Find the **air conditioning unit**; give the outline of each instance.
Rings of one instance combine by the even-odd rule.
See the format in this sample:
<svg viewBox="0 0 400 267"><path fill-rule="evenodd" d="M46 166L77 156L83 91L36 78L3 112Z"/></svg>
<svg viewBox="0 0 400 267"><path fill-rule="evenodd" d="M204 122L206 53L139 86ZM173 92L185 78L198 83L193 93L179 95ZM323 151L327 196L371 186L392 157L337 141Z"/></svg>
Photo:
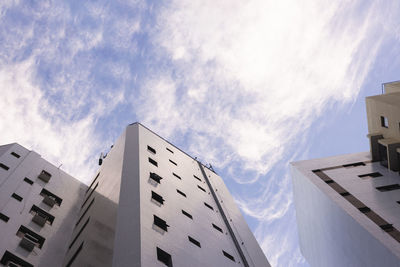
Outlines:
<svg viewBox="0 0 400 267"><path fill-rule="evenodd" d="M54 197L46 195L43 200L44 203L51 207L53 207L55 205L56 201Z"/></svg>
<svg viewBox="0 0 400 267"><path fill-rule="evenodd" d="M47 181L48 183L51 177L51 174L47 173L49 172L43 171L42 171L38 177L38 178L47 183Z"/></svg>
<svg viewBox="0 0 400 267"><path fill-rule="evenodd" d="M47 221L47 217L44 215L40 213L36 213L33 217L32 221L39 225L39 226L43 227Z"/></svg>
<svg viewBox="0 0 400 267"><path fill-rule="evenodd" d="M37 243L37 239L33 237L28 234L25 234L25 235L21 240L19 244L19 246L25 249L30 252L33 251L34 248Z"/></svg>
<svg viewBox="0 0 400 267"><path fill-rule="evenodd" d="M11 261L10 261L8 262L7 262L5 266L8 267L22 267L22 266Z"/></svg>

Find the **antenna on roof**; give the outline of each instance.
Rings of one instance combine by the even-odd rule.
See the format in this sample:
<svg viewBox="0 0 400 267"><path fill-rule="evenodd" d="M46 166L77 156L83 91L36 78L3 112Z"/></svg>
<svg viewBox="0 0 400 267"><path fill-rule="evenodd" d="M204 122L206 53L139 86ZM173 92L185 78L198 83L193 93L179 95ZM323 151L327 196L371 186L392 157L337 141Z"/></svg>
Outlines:
<svg viewBox="0 0 400 267"><path fill-rule="evenodd" d="M100 165L102 165L103 159L103 152L101 152L98 163Z"/></svg>

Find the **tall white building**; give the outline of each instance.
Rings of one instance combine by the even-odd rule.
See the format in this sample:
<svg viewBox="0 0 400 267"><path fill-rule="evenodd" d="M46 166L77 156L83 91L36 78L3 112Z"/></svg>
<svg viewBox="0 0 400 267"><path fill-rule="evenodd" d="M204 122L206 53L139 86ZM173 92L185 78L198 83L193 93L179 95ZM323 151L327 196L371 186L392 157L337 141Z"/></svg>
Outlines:
<svg viewBox="0 0 400 267"><path fill-rule="evenodd" d="M294 197L301 250L304 256L312 266L400 266L400 178L399 174L400 152L400 82L384 84L382 95L367 97L366 101L368 122L368 137L370 141L370 152L358 153L320 159L309 160L292 163L291 169L293 179Z"/></svg>
<svg viewBox="0 0 400 267"><path fill-rule="evenodd" d="M61 266L61 264L48 265L37 258L56 257L62 260L62 266L110 266L143 267L172 266L176 267L199 266L246 266L257 267L270 266L265 256L228 191L222 179L212 170L138 123L128 126L107 154L89 187L82 186L71 177L61 179L71 181L72 186L50 190L63 199L63 205L55 207L61 211L65 207L63 218L54 212L55 220L51 226L45 225L46 229L54 229L53 238L47 239L42 248L34 251L42 252L43 256L30 253L18 243L22 239L14 234L14 230L4 231L16 241L12 244L5 244L0 240L0 254L6 249L23 260L35 266ZM46 254L51 241L57 244L58 254ZM58 169L53 166L54 169L45 170L53 175L47 185L57 181L55 174ZM61 233L57 232L56 222L69 227ZM24 224L33 225L32 217L26 214ZM13 223L5 222L11 227L19 227ZM31 174L35 177L41 172L37 171ZM10 187L4 189L9 196ZM11 169L15 166L5 161ZM8 149L6 157L11 157ZM1 227L0 234L4 234Z"/></svg>

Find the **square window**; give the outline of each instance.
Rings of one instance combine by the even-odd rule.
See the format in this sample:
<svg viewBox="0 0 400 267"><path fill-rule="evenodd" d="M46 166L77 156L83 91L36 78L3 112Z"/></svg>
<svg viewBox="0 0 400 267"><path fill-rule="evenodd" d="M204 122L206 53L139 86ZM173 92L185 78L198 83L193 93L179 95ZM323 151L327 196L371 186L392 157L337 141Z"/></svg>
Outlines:
<svg viewBox="0 0 400 267"><path fill-rule="evenodd" d="M150 163L157 167L158 167L158 163L156 161L149 157L148 160Z"/></svg>
<svg viewBox="0 0 400 267"><path fill-rule="evenodd" d="M40 250L45 242L45 238L44 238L38 234L24 226L21 225L19 229L16 234L17 236L21 237L21 239L20 246L24 248L29 251L32 251L35 246L37 246Z"/></svg>
<svg viewBox="0 0 400 267"><path fill-rule="evenodd" d="M17 158L20 158L20 155L14 152L11 152L11 155Z"/></svg>
<svg viewBox="0 0 400 267"><path fill-rule="evenodd" d="M158 203L162 205L164 202L164 200L162 196L158 194L153 191L152 192L152 199Z"/></svg>
<svg viewBox="0 0 400 267"><path fill-rule="evenodd" d="M385 128L388 128L388 118L383 116L380 117L381 122L381 126Z"/></svg>
<svg viewBox="0 0 400 267"><path fill-rule="evenodd" d="M192 215L183 210L182 209L182 214L183 214L188 217L188 218L193 219Z"/></svg>
<svg viewBox="0 0 400 267"><path fill-rule="evenodd" d="M9 171L9 167L5 165L2 163L0 163L0 168L1 168L7 171L8 169Z"/></svg>
<svg viewBox="0 0 400 267"><path fill-rule="evenodd" d="M154 154L156 154L156 150L153 148L149 146L147 146L147 150Z"/></svg>
<svg viewBox="0 0 400 267"><path fill-rule="evenodd" d="M48 205L52 207L55 205L56 205L60 206L62 202L62 199L56 195L47 190L43 188L40 193L40 195L44 197L43 202Z"/></svg>
<svg viewBox="0 0 400 267"><path fill-rule="evenodd" d="M30 211L30 213L34 215L32 221L42 227L47 223L49 223L51 226L53 222L55 218L55 217L47 212L40 208L35 205L33 205Z"/></svg>
<svg viewBox="0 0 400 267"><path fill-rule="evenodd" d="M23 198L20 196L14 193L12 195L13 198L19 201L22 201Z"/></svg>
<svg viewBox="0 0 400 267"><path fill-rule="evenodd" d="M157 260L165 264L166 266L170 267L174 266L172 264L172 260L171 255L166 252L158 247L157 248Z"/></svg>
<svg viewBox="0 0 400 267"><path fill-rule="evenodd" d="M188 237L189 241L199 247L201 247L201 246L200 242L189 236Z"/></svg>
<svg viewBox="0 0 400 267"><path fill-rule="evenodd" d="M160 184L161 179L163 179L163 178L155 173L150 173L150 179L151 179Z"/></svg>
<svg viewBox="0 0 400 267"><path fill-rule="evenodd" d="M169 225L162 219L155 215L153 215L154 219L153 223L158 227L164 231L167 232L168 230Z"/></svg>

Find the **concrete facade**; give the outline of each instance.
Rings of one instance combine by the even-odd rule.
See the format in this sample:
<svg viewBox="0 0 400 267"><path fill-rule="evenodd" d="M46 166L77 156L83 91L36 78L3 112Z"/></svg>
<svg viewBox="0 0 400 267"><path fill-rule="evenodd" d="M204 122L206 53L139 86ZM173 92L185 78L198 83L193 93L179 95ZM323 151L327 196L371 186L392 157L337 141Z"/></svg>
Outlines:
<svg viewBox="0 0 400 267"><path fill-rule="evenodd" d="M382 95L367 97L366 101L370 147L370 152L351 154L333 157L296 162L291 164L296 215L299 232L300 247L303 255L312 266L400 266L400 179L399 175L400 107L400 82L384 84L384 91Z"/></svg>
<svg viewBox="0 0 400 267"><path fill-rule="evenodd" d="M85 196L85 202L81 211L81 219L72 236L74 241L63 263L72 266L143 266L173 266L178 267L195 266L270 266L267 260L220 177L216 174L188 155L140 124L136 123L127 127L108 153ZM160 182L155 181L161 177Z"/></svg>
<svg viewBox="0 0 400 267"><path fill-rule="evenodd" d="M0 211L1 215L0 222L0 265L11 266L61 266L65 254L67 250L66 243L69 242L74 225L78 216L78 211L86 186L50 163L42 159L40 155L17 144L0 146Z"/></svg>

